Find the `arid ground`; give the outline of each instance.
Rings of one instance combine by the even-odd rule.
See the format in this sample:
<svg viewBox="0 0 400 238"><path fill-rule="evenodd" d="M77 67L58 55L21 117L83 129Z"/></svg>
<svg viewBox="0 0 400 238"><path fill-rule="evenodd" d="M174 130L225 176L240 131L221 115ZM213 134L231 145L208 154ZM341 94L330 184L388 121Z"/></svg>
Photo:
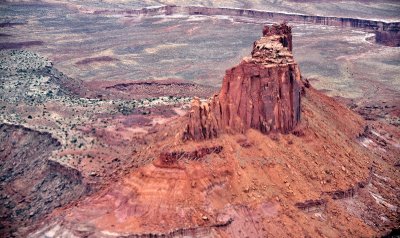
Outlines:
<svg viewBox="0 0 400 238"><path fill-rule="evenodd" d="M189 234L198 237L379 237L399 228L400 98L400 48L382 44L376 39L380 31L392 33L389 43L399 39L400 5L397 1L221 1L50 1L4 1L0 5L0 232L6 236L30 237L146 237L152 235L179 237ZM243 134L223 135L219 138L203 142L183 142L180 137L193 96L204 100L219 91L226 71L250 55L253 42L260 37L263 27L286 20L292 28L293 55L300 68L302 79L308 86L302 104L303 120L293 133L268 136L252 129ZM205 158L182 157L176 165L164 165L161 154L203 151L208 151ZM248 9L284 14L283 16L257 17L258 12L239 16L240 11ZM350 24L339 25L325 17L349 18ZM229 8L229 14L215 13L217 8ZM309 22L296 20L298 15L313 18ZM163 5L173 6L174 11L164 10ZM207 7L200 11L193 5Z"/></svg>

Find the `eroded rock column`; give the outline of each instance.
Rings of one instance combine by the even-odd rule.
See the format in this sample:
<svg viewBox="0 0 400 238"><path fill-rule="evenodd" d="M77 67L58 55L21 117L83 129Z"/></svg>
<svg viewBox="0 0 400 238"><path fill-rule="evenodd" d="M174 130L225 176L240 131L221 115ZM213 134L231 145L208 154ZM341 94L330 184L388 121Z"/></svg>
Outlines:
<svg viewBox="0 0 400 238"><path fill-rule="evenodd" d="M198 140L214 138L225 132L235 132L244 133L247 129L252 128L259 130L264 133L275 132L288 133L295 127L300 120L301 83L299 68L292 55L292 43L291 28L285 24L266 26L263 31L263 36L254 43L251 57L244 58L240 64L226 71L220 92L206 102L202 102L198 99L194 99L189 116L189 120L184 133L184 139L191 139Z"/></svg>

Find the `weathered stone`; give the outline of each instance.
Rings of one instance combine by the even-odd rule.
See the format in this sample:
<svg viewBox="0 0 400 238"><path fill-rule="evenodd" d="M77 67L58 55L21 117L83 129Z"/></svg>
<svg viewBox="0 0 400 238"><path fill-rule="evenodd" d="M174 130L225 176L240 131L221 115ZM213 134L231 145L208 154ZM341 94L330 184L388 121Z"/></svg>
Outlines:
<svg viewBox="0 0 400 238"><path fill-rule="evenodd" d="M244 133L247 129L252 128L259 130L264 133L274 132L289 133L300 120L301 81L299 67L294 61L291 51L292 43L291 28L285 24L264 28L263 37L254 43L251 59L245 57L239 65L226 71L220 93L206 102L202 102L197 98L193 100L192 109L189 115L189 120L184 135L184 139L191 139L198 140L216 138L221 132L237 132Z"/></svg>

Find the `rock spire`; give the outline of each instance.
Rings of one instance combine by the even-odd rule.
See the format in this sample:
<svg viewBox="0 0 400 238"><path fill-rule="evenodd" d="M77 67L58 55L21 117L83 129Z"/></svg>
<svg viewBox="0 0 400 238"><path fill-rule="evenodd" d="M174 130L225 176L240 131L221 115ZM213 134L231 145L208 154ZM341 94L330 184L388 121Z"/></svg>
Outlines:
<svg viewBox="0 0 400 238"><path fill-rule="evenodd" d="M244 58L240 64L226 71L221 90L205 103L196 98L192 101L192 108L188 115L189 119L184 134L184 139L201 140L214 138L225 132L236 132L243 133L251 127L264 133L275 132L288 133L295 127L300 120L301 94L301 81L299 68L292 55L292 41L291 28L285 24L265 26L262 37L254 43L251 57Z"/></svg>

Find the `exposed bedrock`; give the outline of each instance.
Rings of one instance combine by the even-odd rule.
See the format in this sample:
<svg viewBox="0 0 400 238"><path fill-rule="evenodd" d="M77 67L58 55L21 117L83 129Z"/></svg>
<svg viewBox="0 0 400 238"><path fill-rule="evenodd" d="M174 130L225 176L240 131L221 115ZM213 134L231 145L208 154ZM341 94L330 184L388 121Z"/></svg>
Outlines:
<svg viewBox="0 0 400 238"><path fill-rule="evenodd" d="M283 24L264 28L263 37L255 42L250 58L246 58L237 66L227 70L220 92L207 102L202 102L198 99L194 99L189 116L189 121L184 134L184 139L192 139L197 140L214 138L223 132L238 132L242 133L251 127L264 133L275 132L287 133L293 129L300 120L301 81L299 68L293 59L291 51L292 44L291 28Z"/></svg>
<svg viewBox="0 0 400 238"><path fill-rule="evenodd" d="M226 8L215 8L196 6L181 7L177 6L171 6L167 12L171 14L176 13L185 13L189 15L222 15L246 17L255 18L270 19L274 21L285 21L299 23L307 23L323 25L344 27L359 28L374 31L376 35L376 43L377 43L389 46L400 46L400 22L385 22L377 20L363 19L339 17L319 16L313 16L307 15L286 13L262 11L261 10Z"/></svg>
<svg viewBox="0 0 400 238"><path fill-rule="evenodd" d="M191 6L187 6L165 5L165 6L146 8L141 9L117 11L113 10L100 10L94 11L95 14L126 13L124 14L139 15L158 15L162 14L169 15L179 14L194 15L206 15L210 16L219 15L238 17L244 17L266 19L278 22L283 21L299 23L303 23L323 25L344 27L359 28L369 30L376 33L376 41L377 43L389 46L400 46L400 35L399 31L400 27L400 22L386 22L378 20L339 17L306 15L293 13L273 12L260 10L246 9L215 7Z"/></svg>
<svg viewBox="0 0 400 238"><path fill-rule="evenodd" d="M385 31L376 31L376 34L375 39L377 43L388 46L396 47L400 47L400 25L396 27L398 28L397 29Z"/></svg>
<svg viewBox="0 0 400 238"><path fill-rule="evenodd" d="M171 6L169 12L175 13L176 12L186 13L192 15L219 15L240 16L256 18L271 19L278 21L286 21L306 23L323 24L321 25L341 26L359 28L365 28L375 30L386 30L393 27L393 25L399 25L400 23L398 22L389 23L377 20L350 18L341 17L319 16L298 14L292 13L274 12L259 10L248 9L226 8L219 8L196 6L189 6L185 7L175 6Z"/></svg>
<svg viewBox="0 0 400 238"><path fill-rule="evenodd" d="M51 153L60 147L60 143L49 134L36 131L20 126L4 124L0 124L0 201L1 211L0 234L8 237L21 226L26 226L48 214L54 209L77 199L88 191L87 187L82 181L82 177L79 171L62 165L57 162L50 160Z"/></svg>
<svg viewBox="0 0 400 238"><path fill-rule="evenodd" d="M211 153L219 154L223 150L223 146L216 146L212 147L204 147L191 151L179 151L165 152L160 155L160 161L162 165L168 165L177 163L180 160L186 159L191 160L199 160L208 155L213 154Z"/></svg>

